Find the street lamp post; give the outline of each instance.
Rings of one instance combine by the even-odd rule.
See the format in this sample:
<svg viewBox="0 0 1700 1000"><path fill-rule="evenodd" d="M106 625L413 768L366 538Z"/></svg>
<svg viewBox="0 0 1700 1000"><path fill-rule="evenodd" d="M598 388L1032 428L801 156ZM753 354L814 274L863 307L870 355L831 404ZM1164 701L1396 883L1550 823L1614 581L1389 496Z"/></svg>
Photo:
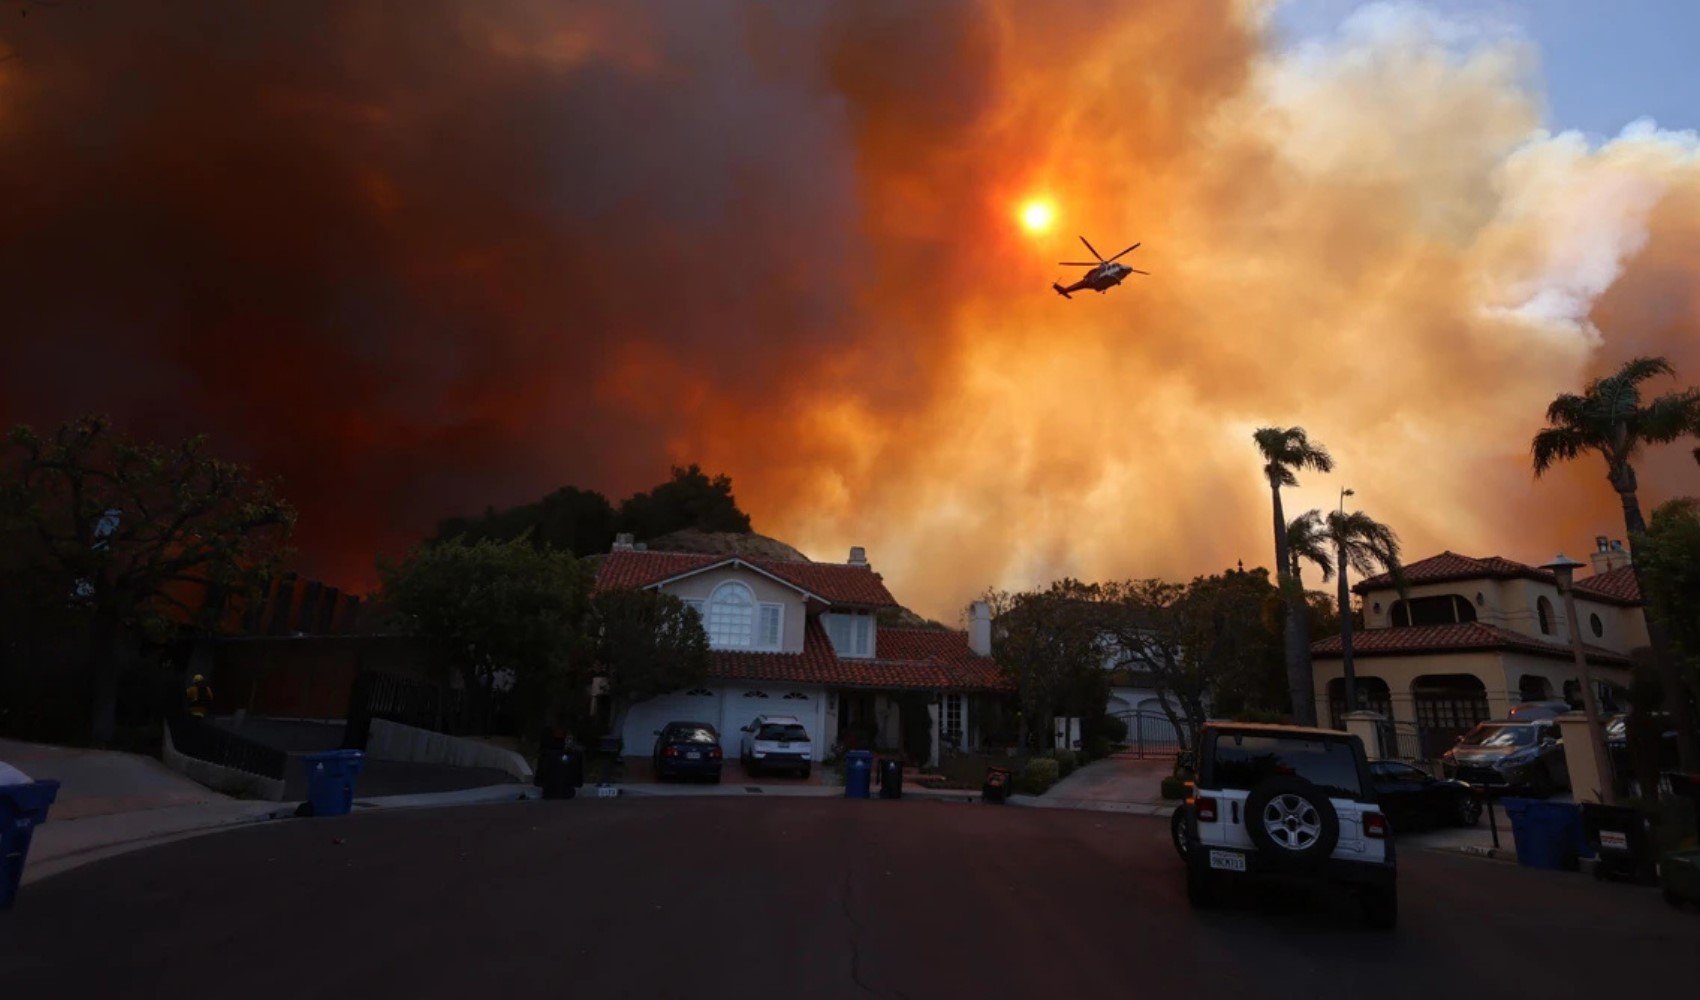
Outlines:
<svg viewBox="0 0 1700 1000"><path fill-rule="evenodd" d="M1567 558L1561 553L1552 562L1541 567L1552 572L1562 596L1569 636L1569 643L1580 678L1583 697L1583 708L1593 753L1596 786L1608 802L1612 799L1612 786L1609 774L1604 773L1608 760L1595 686L1585 652L1578 622L1573 586L1574 570L1584 564Z"/></svg>

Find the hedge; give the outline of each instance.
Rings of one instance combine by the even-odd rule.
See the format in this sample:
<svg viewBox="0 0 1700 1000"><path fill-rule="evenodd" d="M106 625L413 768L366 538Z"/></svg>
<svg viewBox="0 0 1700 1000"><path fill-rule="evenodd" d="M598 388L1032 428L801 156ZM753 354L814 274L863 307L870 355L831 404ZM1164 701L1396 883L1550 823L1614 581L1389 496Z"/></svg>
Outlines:
<svg viewBox="0 0 1700 1000"><path fill-rule="evenodd" d="M1060 777L1059 763L1056 759L1036 757L1028 761L1017 780L1018 789L1024 794L1041 795L1051 787Z"/></svg>

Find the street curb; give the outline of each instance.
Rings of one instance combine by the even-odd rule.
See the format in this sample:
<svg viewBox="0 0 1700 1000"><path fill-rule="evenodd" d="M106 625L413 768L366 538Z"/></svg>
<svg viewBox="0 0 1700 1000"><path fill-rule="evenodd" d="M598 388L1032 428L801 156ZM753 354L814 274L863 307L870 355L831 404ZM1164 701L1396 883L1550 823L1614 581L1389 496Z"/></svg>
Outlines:
<svg viewBox="0 0 1700 1000"><path fill-rule="evenodd" d="M1009 797L1008 804L1027 808L1056 809L1161 817L1169 817L1175 810L1176 806L1094 800L1064 799L1048 799L1043 797L1018 794Z"/></svg>
<svg viewBox="0 0 1700 1000"><path fill-rule="evenodd" d="M140 850L244 826L257 825L295 817L295 806L291 805L262 813L230 818L147 837L91 846L43 860L28 861L20 881L20 885L29 885L92 863Z"/></svg>

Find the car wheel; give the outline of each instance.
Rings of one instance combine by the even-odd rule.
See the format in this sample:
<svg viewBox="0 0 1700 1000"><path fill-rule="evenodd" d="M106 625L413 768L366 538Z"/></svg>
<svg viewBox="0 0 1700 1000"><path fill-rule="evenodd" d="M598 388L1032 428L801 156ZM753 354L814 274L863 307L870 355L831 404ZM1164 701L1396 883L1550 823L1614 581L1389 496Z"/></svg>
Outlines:
<svg viewBox="0 0 1700 1000"><path fill-rule="evenodd" d="M722 776L720 771L714 771L709 777L709 782L716 785L721 784Z"/></svg>
<svg viewBox="0 0 1700 1000"><path fill-rule="evenodd" d="M1359 899L1365 922L1369 927L1380 930L1391 930L1397 926L1397 893L1394 884L1383 887L1370 888L1361 891Z"/></svg>
<svg viewBox="0 0 1700 1000"><path fill-rule="evenodd" d="M1467 795L1460 799L1457 818L1458 825L1464 827L1474 827L1478 825L1483 808L1481 800Z"/></svg>
<svg viewBox="0 0 1700 1000"><path fill-rule="evenodd" d="M1339 818L1324 792L1311 782L1296 777L1280 776L1265 780L1251 790L1245 804L1245 827L1252 841L1262 854L1276 864L1291 868L1309 868L1320 864L1332 854L1338 842L1340 831Z"/></svg>
<svg viewBox="0 0 1700 1000"><path fill-rule="evenodd" d="M1220 901L1220 885L1218 877L1199 861L1189 859L1186 869L1186 885L1188 901L1194 908L1203 909L1215 907Z"/></svg>
<svg viewBox="0 0 1700 1000"><path fill-rule="evenodd" d="M1187 819L1183 806L1175 809L1171 819L1171 839L1177 853L1182 860L1186 860L1188 852Z"/></svg>
<svg viewBox="0 0 1700 1000"><path fill-rule="evenodd" d="M807 780L810 778L812 769L810 766L805 766L800 770L800 775L803 780Z"/></svg>

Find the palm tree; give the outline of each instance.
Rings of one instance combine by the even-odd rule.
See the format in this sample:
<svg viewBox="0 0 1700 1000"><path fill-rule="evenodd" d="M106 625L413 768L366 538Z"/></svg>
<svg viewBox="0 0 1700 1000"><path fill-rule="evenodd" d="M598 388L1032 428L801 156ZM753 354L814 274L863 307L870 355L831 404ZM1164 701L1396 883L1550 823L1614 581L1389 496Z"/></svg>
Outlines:
<svg viewBox="0 0 1700 1000"><path fill-rule="evenodd" d="M1700 427L1700 390L1690 389L1662 395L1643 405L1640 385L1656 376L1676 374L1668 360L1662 357L1637 357L1626 362L1616 373L1591 381L1582 394L1561 394L1552 401L1546 413L1548 426L1535 435L1532 442L1532 460L1536 478L1560 462L1572 460L1589 451L1598 453L1606 462L1608 481L1619 496L1632 552L1647 528L1638 502L1636 473L1632 463L1646 444L1669 442ZM1676 724L1680 761L1686 771L1700 768L1694 734L1681 673L1668 647L1666 628L1645 604L1646 625L1666 691L1676 693L1667 699ZM1642 595L1647 594L1639 565L1632 560L1631 566Z"/></svg>
<svg viewBox="0 0 1700 1000"><path fill-rule="evenodd" d="M1298 485L1297 470L1310 469L1324 473L1332 471L1334 462L1324 446L1310 442L1303 427L1264 427L1254 431L1254 440L1265 461L1264 472L1272 492L1276 574L1285 605L1283 629L1285 660L1294 719L1299 725L1315 724L1315 706L1303 590L1295 583L1288 546L1288 526L1282 506L1281 487Z"/></svg>
<svg viewBox="0 0 1700 1000"><path fill-rule="evenodd" d="M1360 511L1347 513L1342 510L1327 515L1323 536L1335 551L1346 711L1354 711L1360 707L1357 697L1352 641L1352 623L1347 570L1354 569L1367 576L1384 571L1390 573L1401 594L1405 589L1398 537L1392 530Z"/></svg>

